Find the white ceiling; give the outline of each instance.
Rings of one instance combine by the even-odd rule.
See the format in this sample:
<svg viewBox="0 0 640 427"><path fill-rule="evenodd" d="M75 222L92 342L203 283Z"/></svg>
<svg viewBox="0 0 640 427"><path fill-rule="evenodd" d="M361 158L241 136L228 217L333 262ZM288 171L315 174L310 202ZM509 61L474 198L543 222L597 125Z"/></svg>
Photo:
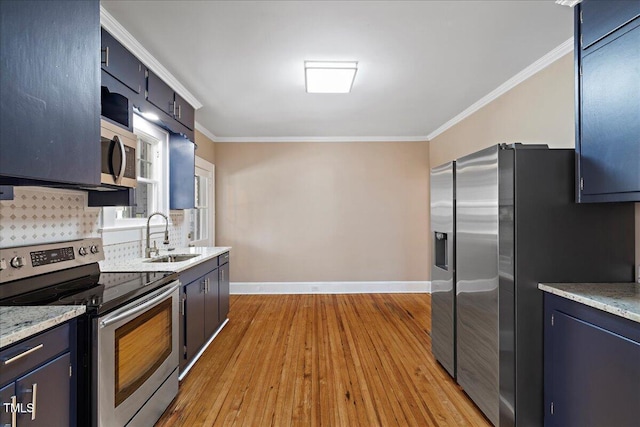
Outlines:
<svg viewBox="0 0 640 427"><path fill-rule="evenodd" d="M554 4L553 0L471 1L102 1L102 6L201 102L203 107L196 112L196 121L217 137L224 139L314 137L379 137L423 138L571 37L573 32L572 9ZM358 60L359 68L351 94L306 94L304 86L303 60Z"/></svg>

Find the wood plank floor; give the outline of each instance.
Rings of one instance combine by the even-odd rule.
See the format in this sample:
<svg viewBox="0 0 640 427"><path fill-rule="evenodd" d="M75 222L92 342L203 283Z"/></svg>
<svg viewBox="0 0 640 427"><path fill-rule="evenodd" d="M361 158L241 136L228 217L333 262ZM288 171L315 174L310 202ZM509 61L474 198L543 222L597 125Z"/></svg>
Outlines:
<svg viewBox="0 0 640 427"><path fill-rule="evenodd" d="M252 295L231 297L230 320L180 385L179 393L156 426L482 426L491 425L430 354L430 298L428 294L355 294L351 295Z"/></svg>

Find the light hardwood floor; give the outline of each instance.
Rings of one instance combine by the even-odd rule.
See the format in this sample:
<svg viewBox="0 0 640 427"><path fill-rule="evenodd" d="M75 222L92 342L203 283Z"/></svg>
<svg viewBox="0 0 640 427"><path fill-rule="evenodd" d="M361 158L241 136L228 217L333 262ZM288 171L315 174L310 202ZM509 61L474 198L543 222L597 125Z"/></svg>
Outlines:
<svg viewBox="0 0 640 427"><path fill-rule="evenodd" d="M428 294L355 294L351 295L256 295L231 297L230 320L180 385L179 393L156 426L423 426L490 426L485 418L430 354L430 298Z"/></svg>

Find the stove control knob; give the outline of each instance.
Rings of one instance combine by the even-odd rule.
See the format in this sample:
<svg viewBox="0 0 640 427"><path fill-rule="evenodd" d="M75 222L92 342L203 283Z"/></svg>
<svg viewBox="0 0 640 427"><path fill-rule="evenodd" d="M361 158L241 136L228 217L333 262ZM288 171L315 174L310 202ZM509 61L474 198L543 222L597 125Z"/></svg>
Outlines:
<svg viewBox="0 0 640 427"><path fill-rule="evenodd" d="M1 259L0 260L0 271L8 269L7 268L7 264L5 259L3 258Z"/></svg>
<svg viewBox="0 0 640 427"><path fill-rule="evenodd" d="M87 251L85 247L80 247L78 251L79 255L84 256L88 255L87 254Z"/></svg>
<svg viewBox="0 0 640 427"><path fill-rule="evenodd" d="M90 248L90 252L93 254L97 254L99 251L99 249L97 245L91 245Z"/></svg>
<svg viewBox="0 0 640 427"><path fill-rule="evenodd" d="M16 256L12 258L10 262L10 265L15 268L20 268L24 266L25 265L25 261L24 257Z"/></svg>

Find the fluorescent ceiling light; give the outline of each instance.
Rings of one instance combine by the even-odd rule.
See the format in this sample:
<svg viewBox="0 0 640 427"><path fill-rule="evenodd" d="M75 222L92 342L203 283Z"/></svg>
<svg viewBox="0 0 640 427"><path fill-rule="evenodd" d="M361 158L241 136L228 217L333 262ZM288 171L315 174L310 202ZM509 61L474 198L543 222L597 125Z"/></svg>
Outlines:
<svg viewBox="0 0 640 427"><path fill-rule="evenodd" d="M350 93L357 70L357 62L331 62L305 61L305 73L306 91L309 93Z"/></svg>

